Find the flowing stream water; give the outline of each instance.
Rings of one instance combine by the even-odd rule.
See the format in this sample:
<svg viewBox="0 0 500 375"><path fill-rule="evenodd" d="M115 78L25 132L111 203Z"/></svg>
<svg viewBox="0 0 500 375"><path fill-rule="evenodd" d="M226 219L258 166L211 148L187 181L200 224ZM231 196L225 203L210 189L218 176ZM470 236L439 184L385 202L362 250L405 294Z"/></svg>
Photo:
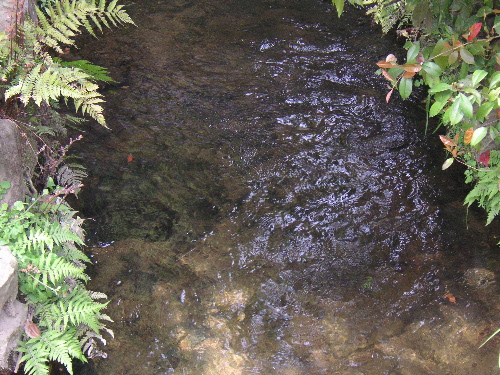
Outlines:
<svg viewBox="0 0 500 375"><path fill-rule="evenodd" d="M114 340L107 336L106 359L96 358L78 371L105 375L214 374L341 374L350 375L497 374L498 349L495 341L478 350L480 343L497 328L500 306L495 278L500 268L495 246L498 223L486 228L480 211L470 210L467 230L460 169L439 170L445 156L432 135L424 135L425 118L418 101L404 103L396 95L385 104L386 82L374 74L376 62L390 53L404 54L394 40L384 37L363 13L350 9L339 19L329 3L316 0L137 0L126 5L137 25L88 39L73 58L84 58L109 69L116 82L105 87L107 119L111 130L89 128L75 150L90 174L77 206L90 219L88 230L93 267L91 289L107 293L111 301L106 312L113 318Z"/></svg>

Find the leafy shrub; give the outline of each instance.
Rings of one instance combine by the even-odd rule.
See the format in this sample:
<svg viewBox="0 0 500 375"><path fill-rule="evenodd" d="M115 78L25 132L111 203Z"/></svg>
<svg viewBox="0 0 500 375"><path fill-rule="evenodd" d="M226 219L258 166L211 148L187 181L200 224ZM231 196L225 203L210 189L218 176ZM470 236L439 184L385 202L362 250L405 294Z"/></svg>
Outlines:
<svg viewBox="0 0 500 375"><path fill-rule="evenodd" d="M384 60L378 62L379 72L391 84L386 98L388 102L395 91L404 99L410 96L414 86L424 85L428 87L427 109L430 117L439 117L440 127L444 125L446 134L439 136L446 150L450 154L443 164L443 170L448 168L456 161L466 166L466 182L475 184L465 199L467 205L477 204L487 211L487 225L500 213L500 120L500 47L499 43L500 9L494 9L494 2L490 0L417 0L398 1L388 0L348 0L352 3L371 7L368 12L373 14L385 32L396 25L403 28L398 33L409 39L405 45L407 52L403 63L398 63L396 56L390 53ZM345 0L332 0L340 15Z"/></svg>

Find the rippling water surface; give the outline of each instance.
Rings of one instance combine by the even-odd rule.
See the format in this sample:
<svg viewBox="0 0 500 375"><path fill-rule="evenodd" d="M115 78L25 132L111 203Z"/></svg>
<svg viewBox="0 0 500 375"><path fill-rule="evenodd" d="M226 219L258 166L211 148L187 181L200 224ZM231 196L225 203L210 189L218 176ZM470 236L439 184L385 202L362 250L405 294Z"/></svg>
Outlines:
<svg viewBox="0 0 500 375"><path fill-rule="evenodd" d="M127 7L139 27L120 30L88 42L78 54L108 68L118 82L106 88L108 121L112 131L92 129L76 153L84 158L90 174L80 209L93 220L88 236L99 245L91 249L94 262L92 288L106 292L112 298L107 312L113 317L116 337L107 344L108 359L95 359L91 367L99 374L477 374L494 374L496 348L476 349L491 330L500 310L494 278L498 267L491 233L478 224L466 232L461 190L453 188L457 182L439 170L440 155L434 157L423 132L423 116L416 103L404 104L396 97L385 104L386 84L374 74L374 62L399 49L392 40L383 37L363 14L350 10L339 20L329 4L310 0L203 1L187 0L159 1L138 0ZM458 297L455 304L442 297L449 291Z"/></svg>

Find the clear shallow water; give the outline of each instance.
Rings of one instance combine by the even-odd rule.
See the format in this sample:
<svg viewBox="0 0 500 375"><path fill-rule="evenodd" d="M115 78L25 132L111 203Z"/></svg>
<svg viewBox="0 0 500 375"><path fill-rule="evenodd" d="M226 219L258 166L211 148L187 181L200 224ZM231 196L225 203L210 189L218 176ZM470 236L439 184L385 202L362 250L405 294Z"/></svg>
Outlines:
<svg viewBox="0 0 500 375"><path fill-rule="evenodd" d="M96 221L89 228L89 237L97 243L114 243L90 249L95 263L92 287L111 295L109 313L115 321L116 339L108 343L108 359L94 362L98 374L494 374L496 349L476 350L489 331L499 310L496 283L475 284L463 276L469 268L478 268L486 280L498 268L491 237L479 224L466 233L460 201L464 195L439 170L423 134L422 114L394 98L390 106L385 103L385 83L373 74L375 61L398 48L369 24L369 20L354 12L339 20L328 4L315 1L284 1L262 0L253 2L141 1L127 7L138 25L87 43L80 55L108 68L118 83L107 88L107 116L112 132L93 129L76 153L83 157L91 175L80 208ZM456 305L442 298L449 289L459 299Z"/></svg>

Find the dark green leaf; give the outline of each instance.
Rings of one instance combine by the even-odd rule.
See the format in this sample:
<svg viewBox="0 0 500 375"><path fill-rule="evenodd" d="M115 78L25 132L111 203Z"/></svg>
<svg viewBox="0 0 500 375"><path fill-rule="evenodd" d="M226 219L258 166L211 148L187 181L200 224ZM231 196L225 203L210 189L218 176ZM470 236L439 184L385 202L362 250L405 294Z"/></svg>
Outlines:
<svg viewBox="0 0 500 375"><path fill-rule="evenodd" d="M422 64L422 70L423 70L428 74L431 76L435 77L439 77L442 73L442 71L441 67L437 64L431 61L427 61Z"/></svg>
<svg viewBox="0 0 500 375"><path fill-rule="evenodd" d="M445 83L439 83L431 88L429 91L429 93L436 93L441 92L447 90L451 90L452 88L453 87L449 84Z"/></svg>
<svg viewBox="0 0 500 375"><path fill-rule="evenodd" d="M450 115L450 121L451 125L455 125L461 121L464 115L461 110L460 107L461 98L457 97L450 109L451 110Z"/></svg>
<svg viewBox="0 0 500 375"><path fill-rule="evenodd" d="M495 31L496 29L497 31L500 26L500 16L498 15L496 15L494 21L493 29L494 27Z"/></svg>
<svg viewBox="0 0 500 375"><path fill-rule="evenodd" d="M461 64L460 70L459 77L460 80L466 78L469 74L469 65L465 63L466 64Z"/></svg>
<svg viewBox="0 0 500 375"><path fill-rule="evenodd" d="M471 94L478 103L481 102L482 98L481 94L475 89L473 89L469 87L470 88L465 88L463 89L464 93L466 93Z"/></svg>
<svg viewBox="0 0 500 375"><path fill-rule="evenodd" d="M446 124L450 122L451 110L452 109L451 106L447 108L442 118L443 123Z"/></svg>
<svg viewBox="0 0 500 375"><path fill-rule="evenodd" d="M476 113L476 119L480 121L484 120L484 119L492 110L494 106L494 103L492 102L484 102L479 108Z"/></svg>
<svg viewBox="0 0 500 375"><path fill-rule="evenodd" d="M459 55L459 52L457 51L453 51L448 57L448 64L450 65L454 64L457 60Z"/></svg>
<svg viewBox="0 0 500 375"><path fill-rule="evenodd" d="M420 46L418 42L414 42L416 43L412 43L411 47L408 49L407 56L407 63L409 63L414 60L415 60L419 52L420 48Z"/></svg>
<svg viewBox="0 0 500 375"><path fill-rule="evenodd" d="M428 1L417 1L414 9L412 13L412 19L413 25L422 26L426 30L430 29L432 26L433 15L430 7Z"/></svg>
<svg viewBox="0 0 500 375"><path fill-rule="evenodd" d="M387 71L391 77L393 77L395 79L402 73L405 71L403 69L399 67L394 67L396 68L391 68L387 70Z"/></svg>
<svg viewBox="0 0 500 375"><path fill-rule="evenodd" d="M450 49L448 48L451 48L445 45L446 41L442 39L440 39L436 44L434 47L429 59L433 59L437 65L439 65L441 69L445 69L448 65L448 58L449 57L444 54L440 54Z"/></svg>
<svg viewBox="0 0 500 375"><path fill-rule="evenodd" d="M492 126L490 127L489 128L489 137L492 139L498 139L499 131Z"/></svg>
<svg viewBox="0 0 500 375"><path fill-rule="evenodd" d="M444 102L434 102L432 106L430 107L429 114L430 117L433 117L440 113L440 112L447 103L446 101Z"/></svg>
<svg viewBox="0 0 500 375"><path fill-rule="evenodd" d="M500 80L500 71L495 71L497 72L493 73L490 79L489 88L491 89L497 85L497 84Z"/></svg>
<svg viewBox="0 0 500 375"><path fill-rule="evenodd" d="M442 91L437 93L433 95L435 101L439 101L444 102L449 101L452 95L452 92L448 90L444 91Z"/></svg>
<svg viewBox="0 0 500 375"><path fill-rule="evenodd" d="M402 98L405 99L409 97L411 95L412 89L413 84L412 79L404 78L402 78L399 85L399 91Z"/></svg>
<svg viewBox="0 0 500 375"><path fill-rule="evenodd" d="M469 98L462 93L459 94L460 98L459 105L461 110L463 114L466 118L472 118L473 116L473 107L471 102Z"/></svg>

